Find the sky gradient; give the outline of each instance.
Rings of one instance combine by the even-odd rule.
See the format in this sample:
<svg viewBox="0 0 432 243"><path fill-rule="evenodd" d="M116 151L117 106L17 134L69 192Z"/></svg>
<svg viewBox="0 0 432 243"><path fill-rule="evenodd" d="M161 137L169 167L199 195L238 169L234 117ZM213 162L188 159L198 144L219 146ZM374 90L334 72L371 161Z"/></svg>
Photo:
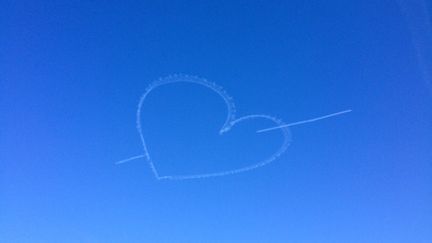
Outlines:
<svg viewBox="0 0 432 243"><path fill-rule="evenodd" d="M379 243L432 242L432 91L429 70L432 61L430 24L427 20L431 5L422 1L293 1L4 1L0 13L0 175L0 243L96 242L209 243L216 242ZM118 165L116 161L144 153L136 126L136 112L139 99L151 82L173 74L187 74L202 77L221 86L235 102L237 117L254 114L266 114L290 123L349 109L354 111L343 115L290 128L291 142L285 153L268 165L245 173L197 180L156 180L145 158ZM266 158L281 144L281 134L278 130L259 134L254 131L275 125L265 120L249 120L221 136L219 132L228 114L223 100L211 90L192 84L174 84L154 90L145 102L140 120L156 165L162 174L176 174L211 172L242 167Z"/></svg>

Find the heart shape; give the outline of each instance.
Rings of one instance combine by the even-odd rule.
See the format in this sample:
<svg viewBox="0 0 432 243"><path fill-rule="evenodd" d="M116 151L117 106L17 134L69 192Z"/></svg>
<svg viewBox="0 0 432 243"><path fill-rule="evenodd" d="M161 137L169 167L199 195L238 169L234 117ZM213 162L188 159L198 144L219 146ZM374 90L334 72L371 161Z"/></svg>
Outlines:
<svg viewBox="0 0 432 243"><path fill-rule="evenodd" d="M165 179L180 180L205 178L229 175L248 171L267 165L276 159L287 150L291 141L291 134L288 125L276 118L268 115L259 114L242 116L243 117L236 118L235 114L236 112L235 105L232 98L219 86L214 83L210 82L205 79L194 76L184 75L172 75L167 77L159 79L148 86L139 101L136 116L137 129L142 143L144 154L142 155L133 157L128 160L144 157L148 162L153 173L156 179L160 180ZM181 82L186 83L190 83L203 86L211 90L220 96L225 102L227 110L227 116L223 125L219 132L220 135L230 131L233 127L241 122L252 119L266 119L272 121L282 134L284 139L281 145L275 152L265 159L249 165L247 166L230 170L203 174L177 175L167 175L163 176L159 175L154 162L151 158L142 130L141 118L141 112L143 104L149 94L155 89L162 86ZM124 161L120 161L121 164Z"/></svg>

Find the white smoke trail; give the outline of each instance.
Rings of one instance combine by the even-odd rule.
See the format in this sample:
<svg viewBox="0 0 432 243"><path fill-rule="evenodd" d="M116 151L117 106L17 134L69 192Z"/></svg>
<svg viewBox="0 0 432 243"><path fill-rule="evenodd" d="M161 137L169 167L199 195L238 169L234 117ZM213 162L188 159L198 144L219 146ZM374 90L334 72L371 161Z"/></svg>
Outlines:
<svg viewBox="0 0 432 243"><path fill-rule="evenodd" d="M270 128L262 129L255 132L260 133L278 129L286 127L289 127L302 124L314 122L320 120L325 119L336 116L344 114L352 111L353 110L350 109L346 110L318 117L310 119L299 121L283 125Z"/></svg>
<svg viewBox="0 0 432 243"><path fill-rule="evenodd" d="M141 158L143 158L146 156L144 155L138 155L136 156L135 156L122 160L115 162L115 164L121 164L134 160Z"/></svg>

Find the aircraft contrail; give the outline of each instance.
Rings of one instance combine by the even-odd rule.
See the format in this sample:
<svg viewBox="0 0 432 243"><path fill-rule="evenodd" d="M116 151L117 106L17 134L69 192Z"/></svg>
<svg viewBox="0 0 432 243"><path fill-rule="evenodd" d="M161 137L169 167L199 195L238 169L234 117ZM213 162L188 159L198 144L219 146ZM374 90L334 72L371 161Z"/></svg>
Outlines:
<svg viewBox="0 0 432 243"><path fill-rule="evenodd" d="M292 123L274 127L263 129L257 131L255 132L260 133L278 129L286 127L289 127L302 124L309 123L324 119L336 116L347 113L352 111L353 110L349 109L347 110L346 110L318 117L306 120L294 122Z"/></svg>
<svg viewBox="0 0 432 243"><path fill-rule="evenodd" d="M121 160L114 163L116 164L120 164L128 162L132 160L138 159L140 158L147 157L143 154L141 155L139 155L131 157L127 159Z"/></svg>

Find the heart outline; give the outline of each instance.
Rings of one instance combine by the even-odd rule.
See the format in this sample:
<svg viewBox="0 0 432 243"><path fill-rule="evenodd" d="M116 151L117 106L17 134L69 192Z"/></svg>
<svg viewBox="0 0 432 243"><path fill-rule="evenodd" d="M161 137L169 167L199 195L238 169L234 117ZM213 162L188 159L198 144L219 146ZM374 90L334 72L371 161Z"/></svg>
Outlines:
<svg viewBox="0 0 432 243"><path fill-rule="evenodd" d="M205 79L200 77L180 74L176 74L162 78L150 84L140 98L137 109L136 116L136 126L143 148L144 154L132 158L134 159L143 157L147 160L153 174L157 180L167 179L176 180L197 179L223 176L241 173L259 168L269 164L275 160L285 152L291 143L291 133L289 127L281 120L271 116L262 114L258 114L248 115L236 118L236 108L233 100L222 87L210 82ZM227 110L227 116L223 125L219 131L220 135L231 130L234 126L240 122L251 119L267 119L275 123L275 125L279 127L284 139L280 147L268 157L255 163L235 169L217 172L200 174L178 175L173 175L161 176L157 170L154 162L151 158L142 130L141 119L141 111L143 103L149 94L155 89L161 86L172 84L175 83L190 83L200 85L208 88L219 95L225 102Z"/></svg>

